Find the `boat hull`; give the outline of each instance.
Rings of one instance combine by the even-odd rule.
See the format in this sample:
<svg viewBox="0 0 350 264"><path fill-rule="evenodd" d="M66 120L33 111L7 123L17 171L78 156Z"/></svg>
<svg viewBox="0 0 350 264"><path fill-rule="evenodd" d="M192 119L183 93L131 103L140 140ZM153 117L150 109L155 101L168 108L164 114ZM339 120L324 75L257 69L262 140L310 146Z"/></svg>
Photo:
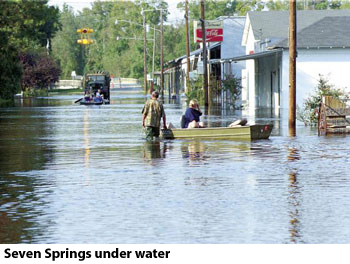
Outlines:
<svg viewBox="0 0 350 264"><path fill-rule="evenodd" d="M98 102L90 101L80 101L80 104L83 105L101 105L105 103L102 101Z"/></svg>
<svg viewBox="0 0 350 264"><path fill-rule="evenodd" d="M218 139L241 140L251 140L268 139L271 133L273 126L271 123L266 125L254 125L248 126L226 127L207 128L187 129L170 129L162 130L162 137L165 139Z"/></svg>

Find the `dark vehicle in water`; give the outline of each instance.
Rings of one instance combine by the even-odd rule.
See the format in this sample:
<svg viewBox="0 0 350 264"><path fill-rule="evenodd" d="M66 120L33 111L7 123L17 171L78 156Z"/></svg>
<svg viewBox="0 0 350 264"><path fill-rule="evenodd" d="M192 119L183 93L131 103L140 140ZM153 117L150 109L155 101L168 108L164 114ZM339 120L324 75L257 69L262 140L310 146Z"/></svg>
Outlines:
<svg viewBox="0 0 350 264"><path fill-rule="evenodd" d="M96 73L90 73L85 75L83 80L84 84L84 98L77 100L83 105L94 105L109 104L110 102L110 84L111 80L110 76L108 72L98 72ZM100 93L102 97L101 99L97 98L96 99L96 94L100 89Z"/></svg>

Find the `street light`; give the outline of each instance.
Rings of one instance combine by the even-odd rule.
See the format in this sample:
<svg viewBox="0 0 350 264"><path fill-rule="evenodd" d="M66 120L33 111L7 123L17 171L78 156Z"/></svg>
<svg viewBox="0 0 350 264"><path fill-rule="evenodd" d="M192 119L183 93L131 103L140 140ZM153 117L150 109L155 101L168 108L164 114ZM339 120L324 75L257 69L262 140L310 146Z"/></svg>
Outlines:
<svg viewBox="0 0 350 264"><path fill-rule="evenodd" d="M140 26L142 26L144 30L144 40L143 38L144 44L144 48L143 46L144 52L144 89L146 94L147 92L147 69L146 52L146 33L145 18L143 25L142 25L138 23L126 20L120 20L116 19L115 22L115 24L118 24L120 22L126 22L130 24L134 24Z"/></svg>
<svg viewBox="0 0 350 264"><path fill-rule="evenodd" d="M160 30L153 28L148 25L146 25L145 21L144 10L142 10L141 13L143 16L143 24L140 24L132 21L126 20L115 19L115 24L117 24L120 22L125 22L131 24L132 24L143 27L144 31L144 38L143 36L144 46L144 85L145 93L147 93L147 64L146 45L146 41L150 40L151 39L146 39L146 32L150 31L148 30L150 29L154 30L153 48L153 52L152 71L152 78L154 74L154 64L155 44L155 31L159 31L160 33ZM143 39L134 38L122 38L125 39L141 40ZM121 37L117 36L117 40L122 39Z"/></svg>
<svg viewBox="0 0 350 264"><path fill-rule="evenodd" d="M160 16L161 28L160 33L161 31L161 38L160 42L161 50L161 80L160 84L161 92L161 97L163 101L164 99L164 71L163 67L164 61L163 63L164 58L163 53L163 32L164 34L163 27L163 11L167 9L160 9L156 8L154 9L146 10L142 10L142 13L141 13L144 17L144 21L145 19L144 12L159 11L160 11ZM169 99L170 97L170 92L169 94Z"/></svg>

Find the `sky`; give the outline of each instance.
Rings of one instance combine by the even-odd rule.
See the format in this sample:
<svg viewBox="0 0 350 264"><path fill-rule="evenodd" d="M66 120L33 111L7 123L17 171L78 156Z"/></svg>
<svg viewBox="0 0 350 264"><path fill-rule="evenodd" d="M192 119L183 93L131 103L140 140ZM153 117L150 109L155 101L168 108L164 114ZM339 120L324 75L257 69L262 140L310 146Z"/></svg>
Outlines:
<svg viewBox="0 0 350 264"><path fill-rule="evenodd" d="M49 5L52 5L57 6L61 8L63 5L65 3L70 6L74 8L74 10L78 11L83 9L84 8L88 7L89 8L91 7L91 3L95 1L93 0L65 0L67 1L61 0L49 0ZM183 19L184 15L184 14L179 11L178 11L176 7L178 3L182 1L183 0L166 0L167 3L168 1L170 15L168 17L168 22L170 23L174 23L178 21ZM115 0L113 1L117 1L119 0Z"/></svg>

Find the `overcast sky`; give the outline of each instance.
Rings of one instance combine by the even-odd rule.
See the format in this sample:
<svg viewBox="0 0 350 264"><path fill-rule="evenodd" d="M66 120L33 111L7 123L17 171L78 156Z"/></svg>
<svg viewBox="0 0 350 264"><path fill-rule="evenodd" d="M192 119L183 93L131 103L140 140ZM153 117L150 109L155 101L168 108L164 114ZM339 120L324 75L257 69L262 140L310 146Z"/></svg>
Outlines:
<svg viewBox="0 0 350 264"><path fill-rule="evenodd" d="M49 4L52 5L58 6L61 8L63 5L65 3L73 7L75 11L81 10L86 7L90 8L91 7L91 3L95 1L93 0L66 0L68 1L60 0L49 0ZM181 13L177 10L176 5L183 0L166 0L167 3L168 1L170 16L169 14L168 20L170 23L174 23L179 20L183 20L183 13Z"/></svg>

